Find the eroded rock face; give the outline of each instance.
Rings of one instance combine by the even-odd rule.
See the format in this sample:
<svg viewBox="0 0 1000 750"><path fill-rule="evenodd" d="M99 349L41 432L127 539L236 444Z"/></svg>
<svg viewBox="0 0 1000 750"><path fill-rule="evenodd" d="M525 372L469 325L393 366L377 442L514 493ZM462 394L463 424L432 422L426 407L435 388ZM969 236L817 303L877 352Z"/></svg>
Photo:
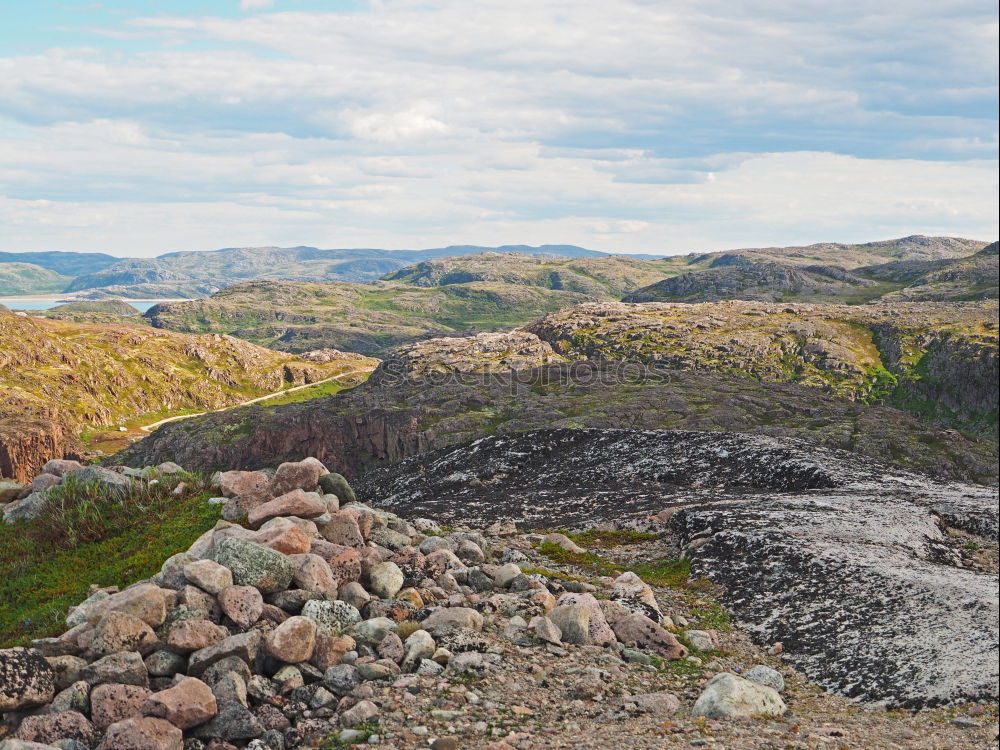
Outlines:
<svg viewBox="0 0 1000 750"><path fill-rule="evenodd" d="M998 520L995 488L943 483L872 460L795 441L738 434L604 430L551 430L485 438L455 449L443 449L365 476L359 490L397 513L440 518L451 524L513 520L523 527L584 528L611 522L646 528L664 520L693 564L693 571L727 588L723 599L741 625L763 644L781 641L787 660L825 687L865 701L921 706L976 700L996 700L998 679L996 652L998 620L997 575L959 567L944 526L996 539Z"/></svg>

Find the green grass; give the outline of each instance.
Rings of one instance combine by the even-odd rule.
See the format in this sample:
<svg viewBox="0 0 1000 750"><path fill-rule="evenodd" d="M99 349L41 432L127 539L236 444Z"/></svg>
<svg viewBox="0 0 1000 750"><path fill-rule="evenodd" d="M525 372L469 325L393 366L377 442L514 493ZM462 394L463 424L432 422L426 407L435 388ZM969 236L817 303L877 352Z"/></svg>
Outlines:
<svg viewBox="0 0 1000 750"><path fill-rule="evenodd" d="M193 475L173 475L150 487L138 482L127 492L104 492L69 481L50 492L50 504L45 514L34 521L0 526L0 647L24 645L33 638L57 635L67 629L64 620L67 608L85 599L90 584L124 586L157 573L166 558L185 549L219 519L220 507L206 505L209 495L201 478ZM173 495L172 490L182 480L188 487L181 495Z"/></svg>
<svg viewBox="0 0 1000 750"><path fill-rule="evenodd" d="M580 532L571 532L565 531L561 532L581 546L590 547L610 548L653 541L659 538L659 534L629 530L609 530L590 529Z"/></svg>
<svg viewBox="0 0 1000 750"><path fill-rule="evenodd" d="M718 602L703 597L712 594L716 587L705 578L691 578L691 561L687 559L665 559L640 562L624 565L594 552L573 553L546 541L537 547L540 552L554 562L578 567L594 578L601 576L616 576L626 571L633 572L650 585L671 588L678 592L688 605L688 611L698 627L726 632L733 630L729 615ZM554 572L543 569L534 569L530 571L552 576ZM562 577L575 578L561 573ZM602 532L582 532L597 534Z"/></svg>
<svg viewBox="0 0 1000 750"><path fill-rule="evenodd" d="M257 402L263 405L274 406L302 402L317 398L333 395L354 385L345 381L330 381L292 392L283 394Z"/></svg>

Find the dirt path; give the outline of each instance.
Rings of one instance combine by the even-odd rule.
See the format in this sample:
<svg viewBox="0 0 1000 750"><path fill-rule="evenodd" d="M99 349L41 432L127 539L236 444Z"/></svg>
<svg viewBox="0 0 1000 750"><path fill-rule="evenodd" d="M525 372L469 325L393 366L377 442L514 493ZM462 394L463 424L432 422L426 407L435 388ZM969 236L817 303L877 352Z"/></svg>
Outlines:
<svg viewBox="0 0 1000 750"><path fill-rule="evenodd" d="M236 404L219 409L202 412L174 416L163 419L147 425L139 426L138 430L148 433L162 425L171 422L223 411L248 405L283 395L362 373L370 371L362 369L358 369L339 374L322 380L285 389L261 396Z"/></svg>

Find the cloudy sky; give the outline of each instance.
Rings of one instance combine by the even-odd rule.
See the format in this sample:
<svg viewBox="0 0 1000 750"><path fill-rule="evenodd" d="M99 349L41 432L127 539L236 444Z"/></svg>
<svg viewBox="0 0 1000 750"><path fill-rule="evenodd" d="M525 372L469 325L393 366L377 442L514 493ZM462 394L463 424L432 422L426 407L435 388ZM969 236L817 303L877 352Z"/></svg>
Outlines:
<svg viewBox="0 0 1000 750"><path fill-rule="evenodd" d="M998 233L997 4L978 0L319 0L37 0L31 4L4 0L0 4L0 250L86 250L145 256L173 250L258 245L417 248L449 244L572 243L607 251L671 253L744 246L880 239L917 233L996 239Z"/></svg>

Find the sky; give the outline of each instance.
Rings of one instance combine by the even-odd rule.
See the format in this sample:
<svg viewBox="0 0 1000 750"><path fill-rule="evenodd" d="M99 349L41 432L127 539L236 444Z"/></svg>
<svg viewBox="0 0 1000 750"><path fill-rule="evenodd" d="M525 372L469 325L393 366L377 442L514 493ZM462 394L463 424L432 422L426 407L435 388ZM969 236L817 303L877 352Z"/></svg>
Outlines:
<svg viewBox="0 0 1000 750"><path fill-rule="evenodd" d="M993 241L998 237L998 20L996 4L977 0L479 0L34 0L0 0L0 250L95 250L123 256L244 246L425 248L454 244L574 244L606 251L668 254L739 247L868 241L915 234L953 235Z"/></svg>

